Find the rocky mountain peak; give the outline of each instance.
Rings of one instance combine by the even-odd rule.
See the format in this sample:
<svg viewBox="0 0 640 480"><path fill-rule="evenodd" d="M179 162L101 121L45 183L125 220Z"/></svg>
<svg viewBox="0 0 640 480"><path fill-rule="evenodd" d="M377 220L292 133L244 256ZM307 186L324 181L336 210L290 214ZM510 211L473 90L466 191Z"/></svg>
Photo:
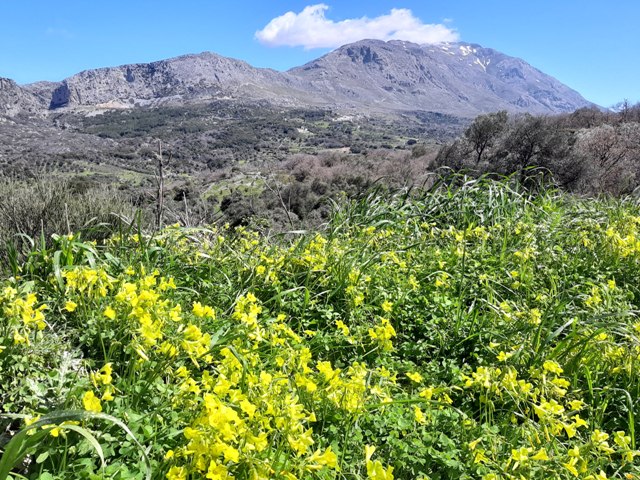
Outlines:
<svg viewBox="0 0 640 480"><path fill-rule="evenodd" d="M462 42L420 45L404 41L363 40L339 48L308 64L288 71L293 75L303 78L322 93L333 98L346 97L348 101L368 104L377 109L424 110L467 116L504 109L510 111L548 114L568 112L591 104L574 91L522 60L476 44Z"/></svg>
<svg viewBox="0 0 640 480"><path fill-rule="evenodd" d="M188 102L241 93L249 98L253 97L251 90L270 90L292 82L287 76L269 69L257 69L242 61L221 56L211 52L204 52L199 54L190 54L149 63L134 64L88 70L79 73L62 81L51 91L50 108L111 105L117 104L123 107L151 106L169 103Z"/></svg>

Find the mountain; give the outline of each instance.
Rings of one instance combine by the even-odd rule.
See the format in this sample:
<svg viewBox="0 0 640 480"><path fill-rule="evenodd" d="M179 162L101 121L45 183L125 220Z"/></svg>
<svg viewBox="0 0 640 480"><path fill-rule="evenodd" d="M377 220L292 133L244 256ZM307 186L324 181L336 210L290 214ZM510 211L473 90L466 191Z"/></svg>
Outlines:
<svg viewBox="0 0 640 480"><path fill-rule="evenodd" d="M318 59L287 72L309 83L309 89L322 95L340 99L355 108L365 105L374 110L425 110L465 116L504 109L509 111L545 114L564 113L592 105L578 93L520 59L508 56L492 49L466 43L446 43L434 45L422 45L401 41L364 40L341 47Z"/></svg>
<svg viewBox="0 0 640 480"><path fill-rule="evenodd" d="M592 104L568 87L521 60L475 44L461 43L422 45L400 41L363 40L339 48L307 64L285 72L253 67L247 63L208 52L149 63L87 70L59 82L40 82L22 87L9 80L2 80L0 87L0 115L10 116L19 113L34 113L60 109L125 109L142 106L181 105L206 102L213 99L232 99L260 101L276 106L291 107L322 107L344 112L366 114L394 114L419 111L440 113L463 117L499 110L548 114L569 112Z"/></svg>
<svg viewBox="0 0 640 480"><path fill-rule="evenodd" d="M189 103L216 98L234 97L246 99L278 99L280 103L286 104L292 90L301 98L306 96L304 91L295 92L298 82L295 77L269 69L254 68L246 62L221 56L210 52L198 53L145 64L134 64L83 71L58 83L45 86L41 83L28 85L28 89L41 92L48 86L50 99L49 109L57 109L63 107L93 106L105 108L129 108L135 106L152 106Z"/></svg>
<svg viewBox="0 0 640 480"><path fill-rule="evenodd" d="M15 117L21 115L34 116L43 115L46 109L45 100L39 97L27 89L20 86L12 80L0 77L0 117Z"/></svg>

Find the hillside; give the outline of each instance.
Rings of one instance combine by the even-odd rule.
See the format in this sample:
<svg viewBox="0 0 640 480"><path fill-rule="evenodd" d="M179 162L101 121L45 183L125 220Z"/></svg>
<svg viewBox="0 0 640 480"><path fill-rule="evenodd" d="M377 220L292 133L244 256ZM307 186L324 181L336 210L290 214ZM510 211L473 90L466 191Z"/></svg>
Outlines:
<svg viewBox="0 0 640 480"><path fill-rule="evenodd" d="M313 90L337 99L357 110L366 104L372 111L399 110L429 110L461 116L473 116L480 113L502 110L540 114L565 113L593 105L576 92L518 58L511 57L492 49L466 43L448 43L433 45L421 45L400 41L363 40L340 48L303 66L289 71L294 76L305 79Z"/></svg>

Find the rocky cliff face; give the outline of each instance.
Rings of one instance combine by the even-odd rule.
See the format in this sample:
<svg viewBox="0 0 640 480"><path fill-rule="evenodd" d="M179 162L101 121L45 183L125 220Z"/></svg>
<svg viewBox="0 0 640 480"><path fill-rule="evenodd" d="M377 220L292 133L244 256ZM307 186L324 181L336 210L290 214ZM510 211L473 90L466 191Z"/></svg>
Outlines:
<svg viewBox="0 0 640 480"><path fill-rule="evenodd" d="M4 78L0 78L0 116L13 117L20 115L33 116L43 115L46 107L45 103L37 96L32 93L28 90L18 85L12 80Z"/></svg>
<svg viewBox="0 0 640 480"><path fill-rule="evenodd" d="M256 100L280 106L319 106L365 114L428 111L467 117L498 110L548 114L568 112L591 104L576 92L521 60L478 45L463 43L421 45L399 41L362 40L342 47L303 66L283 72L253 67L245 62L206 52L145 64L137 64L83 71L59 83L41 82L23 87L4 79L0 91L0 114L11 115L21 112L68 107L122 108L203 102L213 98Z"/></svg>
<svg viewBox="0 0 640 480"><path fill-rule="evenodd" d="M296 87L294 78L282 73L267 69L257 69L244 62L207 52L197 55L189 55L147 64L138 64L84 71L65 80L52 92L50 107L55 108L84 105L102 106L115 105L128 106L157 104L162 101L185 102L214 97L229 96L239 96L260 99L282 95L285 101L289 90Z"/></svg>
<svg viewBox="0 0 640 480"><path fill-rule="evenodd" d="M504 109L510 111L549 114L566 112L592 105L576 92L521 60L478 45L463 43L431 45L419 45L408 42L394 41L363 40L340 48L303 66L292 69L288 73L306 80L312 89L325 96L332 96L354 106L365 105L377 110L427 110L466 116Z"/></svg>

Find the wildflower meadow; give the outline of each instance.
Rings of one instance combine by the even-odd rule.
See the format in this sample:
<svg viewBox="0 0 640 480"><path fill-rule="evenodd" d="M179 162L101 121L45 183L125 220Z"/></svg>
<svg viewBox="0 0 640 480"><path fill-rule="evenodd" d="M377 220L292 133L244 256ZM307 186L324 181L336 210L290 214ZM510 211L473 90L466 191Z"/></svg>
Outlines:
<svg viewBox="0 0 640 480"><path fill-rule="evenodd" d="M134 227L117 231L102 243L83 241L82 234L56 236L52 247L34 245L24 260L13 259L0 285L0 479L254 479L483 479L640 479L637 438L640 392L640 207L636 200L582 199L550 189L525 190L512 182L480 179L418 192L374 193L363 199L336 203L327 227L313 232L299 231L275 234L222 226L190 229L172 225L150 235Z"/></svg>

